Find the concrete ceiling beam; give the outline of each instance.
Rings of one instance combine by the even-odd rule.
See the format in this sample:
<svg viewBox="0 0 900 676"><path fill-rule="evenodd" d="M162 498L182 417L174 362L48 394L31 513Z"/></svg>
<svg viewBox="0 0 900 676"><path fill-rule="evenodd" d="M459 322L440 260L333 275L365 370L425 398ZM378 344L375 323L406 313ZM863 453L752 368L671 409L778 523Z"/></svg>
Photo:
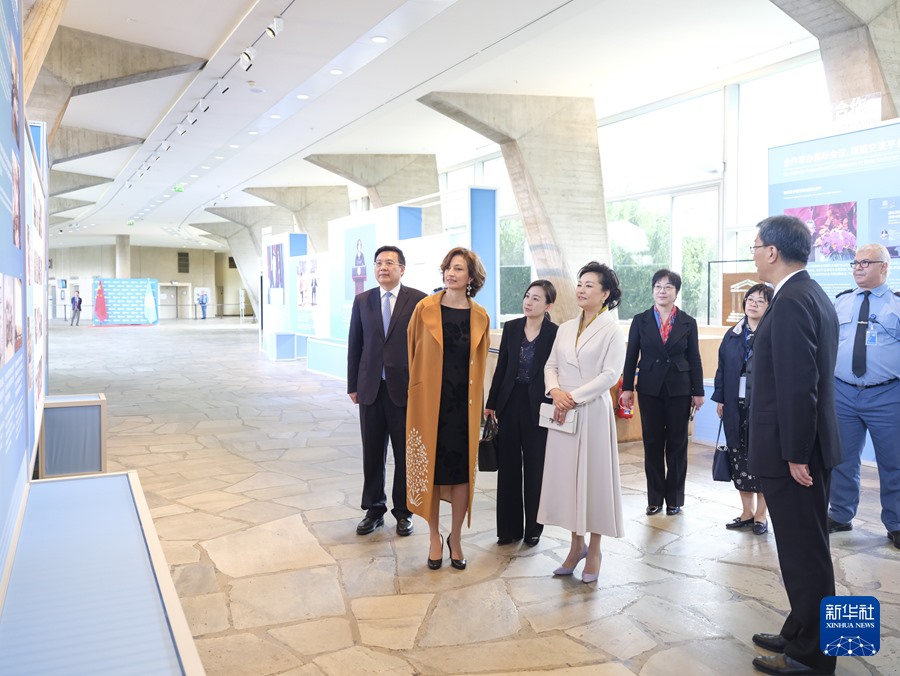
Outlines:
<svg viewBox="0 0 900 676"><path fill-rule="evenodd" d="M303 158L311 163L366 188L372 207L376 208L405 202L439 192L437 165L435 155L407 154L314 154ZM443 232L441 214L436 210L424 210L423 215L423 235L438 234Z"/></svg>
<svg viewBox="0 0 900 676"><path fill-rule="evenodd" d="M53 140L71 97L156 79L200 70L206 65L205 59L120 40L67 27L59 26L43 61L43 66L26 100L29 119L48 123L48 137Z"/></svg>
<svg viewBox="0 0 900 676"><path fill-rule="evenodd" d="M53 197L77 191L82 189L96 186L111 182L112 179L102 177L57 170L51 170L49 176L49 196Z"/></svg>
<svg viewBox="0 0 900 676"><path fill-rule="evenodd" d="M51 164L57 164L78 159L142 144L144 139L111 133L71 127L60 127L50 144L50 152Z"/></svg>
<svg viewBox="0 0 900 676"><path fill-rule="evenodd" d="M52 215L61 213L93 205L94 202L69 198L51 197L48 201L48 213Z"/></svg>
<svg viewBox="0 0 900 676"><path fill-rule="evenodd" d="M349 215L349 193L346 185L330 186L274 187L246 188L244 192L291 211L300 230L309 235L311 252L326 252L328 248L328 225L329 221Z"/></svg>

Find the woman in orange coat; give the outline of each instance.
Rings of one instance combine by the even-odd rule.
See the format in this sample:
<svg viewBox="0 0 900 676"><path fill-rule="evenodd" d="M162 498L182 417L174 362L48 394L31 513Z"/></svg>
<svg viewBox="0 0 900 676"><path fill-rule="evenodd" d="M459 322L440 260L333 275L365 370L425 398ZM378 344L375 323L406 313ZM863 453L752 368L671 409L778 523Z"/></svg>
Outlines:
<svg viewBox="0 0 900 676"><path fill-rule="evenodd" d="M428 520L431 538L427 565L432 569L440 568L443 561L443 537L440 531L439 516L440 498L451 502L452 524L447 540L452 567L464 570L466 564L461 545L461 526L468 511L470 525L486 362L490 343L489 318L485 309L472 299L484 283L486 273L477 255L468 249L457 247L448 252L441 265L445 290L419 301L408 325L409 373L409 395L407 411L407 500L409 510Z"/></svg>

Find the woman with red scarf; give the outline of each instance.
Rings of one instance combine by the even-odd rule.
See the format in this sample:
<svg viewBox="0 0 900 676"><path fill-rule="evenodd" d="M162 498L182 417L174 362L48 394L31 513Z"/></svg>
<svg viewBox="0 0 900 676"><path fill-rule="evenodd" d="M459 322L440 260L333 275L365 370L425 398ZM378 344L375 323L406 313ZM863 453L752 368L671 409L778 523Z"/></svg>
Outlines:
<svg viewBox="0 0 900 676"><path fill-rule="evenodd" d="M623 373L623 382L620 405L628 409L634 405L635 371L639 371L637 383L638 402L640 411L648 492L647 515L659 514L665 502L667 515L679 514L684 503L684 489L687 471L688 425L693 409L699 409L704 403L704 390L696 320L674 304L681 287L681 276L665 268L654 273L651 282L654 304L652 308L634 317L630 329Z"/></svg>

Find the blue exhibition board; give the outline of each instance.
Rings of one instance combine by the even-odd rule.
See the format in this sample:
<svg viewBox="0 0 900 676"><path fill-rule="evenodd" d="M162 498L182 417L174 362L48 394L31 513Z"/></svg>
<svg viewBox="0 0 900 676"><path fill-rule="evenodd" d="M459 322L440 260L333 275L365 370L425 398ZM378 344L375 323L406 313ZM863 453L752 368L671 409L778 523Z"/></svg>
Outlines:
<svg viewBox="0 0 900 676"><path fill-rule="evenodd" d="M159 280L146 278L131 279L95 278L92 283L93 324L100 326L133 325L157 325L159 321Z"/></svg>

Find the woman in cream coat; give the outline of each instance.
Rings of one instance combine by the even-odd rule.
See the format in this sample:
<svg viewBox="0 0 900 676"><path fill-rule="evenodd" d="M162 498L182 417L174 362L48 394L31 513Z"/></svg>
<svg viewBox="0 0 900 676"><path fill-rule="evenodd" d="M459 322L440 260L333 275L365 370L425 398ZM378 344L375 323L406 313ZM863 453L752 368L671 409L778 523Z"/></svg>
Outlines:
<svg viewBox="0 0 900 676"><path fill-rule="evenodd" d="M466 567L461 540L461 527L468 511L470 525L486 363L490 342L488 313L473 298L485 281L484 267L474 252L461 247L450 250L441 265L445 290L419 301L408 324L409 390L407 413L407 502L410 510L428 521L430 533L429 569L440 569L443 559L443 538L440 532L439 505L441 499L450 500L452 514L451 531L447 539L452 566L460 570Z"/></svg>
<svg viewBox="0 0 900 676"><path fill-rule="evenodd" d="M574 434L552 429L552 424L548 433L541 497L538 519L541 523L558 525L572 532L571 546L563 565L554 571L554 575L571 575L581 558L586 560L581 579L587 583L598 579L601 560L600 542L602 534L620 538L624 533L620 489L617 441L613 408L609 390L619 379L625 359L625 339L612 311L618 304L621 297L617 275L607 266L592 261L580 269L576 292L577 303L582 310L580 316L564 323L559 327L552 351L545 367L547 394L553 398L555 420L560 423L571 409L577 409L577 424ZM591 534L589 547L584 543L587 532Z"/></svg>

